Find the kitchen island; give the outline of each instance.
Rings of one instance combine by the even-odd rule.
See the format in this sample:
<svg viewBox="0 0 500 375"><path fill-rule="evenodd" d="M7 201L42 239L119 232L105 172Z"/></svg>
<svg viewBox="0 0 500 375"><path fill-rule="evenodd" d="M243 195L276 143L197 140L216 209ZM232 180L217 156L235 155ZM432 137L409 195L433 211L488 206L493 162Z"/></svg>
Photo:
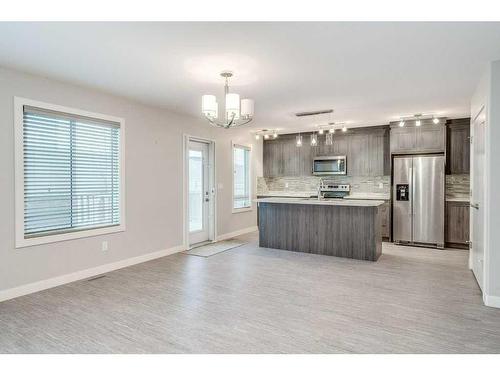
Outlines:
<svg viewBox="0 0 500 375"><path fill-rule="evenodd" d="M382 244L382 237L380 227L380 216L379 207L385 203L381 200L365 200L329 199L321 200L309 198L264 198L255 200L259 206L259 246L263 247L365 260L376 261L381 254Z"/></svg>

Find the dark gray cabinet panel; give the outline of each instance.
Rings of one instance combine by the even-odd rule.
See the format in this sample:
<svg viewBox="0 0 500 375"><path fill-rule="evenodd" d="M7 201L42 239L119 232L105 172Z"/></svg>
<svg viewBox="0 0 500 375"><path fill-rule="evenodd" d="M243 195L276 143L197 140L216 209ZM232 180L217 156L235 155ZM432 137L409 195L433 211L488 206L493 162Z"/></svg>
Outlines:
<svg viewBox="0 0 500 375"><path fill-rule="evenodd" d="M463 119L451 120L447 122L447 159L446 174L470 174L470 118Z"/></svg>
<svg viewBox="0 0 500 375"><path fill-rule="evenodd" d="M445 239L447 246L451 247L468 248L469 234L469 202L446 202L446 212Z"/></svg>
<svg viewBox="0 0 500 375"><path fill-rule="evenodd" d="M416 127L403 127L401 128L391 128L390 141L390 147L391 153L398 153L411 152L416 149Z"/></svg>
<svg viewBox="0 0 500 375"><path fill-rule="evenodd" d="M446 128L442 121L438 124L433 124L431 120L422 120L422 125L418 127L411 122L403 127L399 127L397 123L391 123L390 145L391 153L414 153L437 152L444 152L446 147Z"/></svg>
<svg viewBox="0 0 500 375"><path fill-rule="evenodd" d="M259 246L263 247L357 259L375 261L380 257L382 249L382 238L379 225L380 215L378 207L317 205L303 204L261 203L259 205ZM331 230L335 227L339 230Z"/></svg>
<svg viewBox="0 0 500 375"><path fill-rule="evenodd" d="M365 134L360 134L358 135L353 135L349 137L349 145L347 159L347 174L350 176L366 176L370 175L370 136Z"/></svg>
<svg viewBox="0 0 500 375"><path fill-rule="evenodd" d="M283 176L284 170L284 165L281 161L283 160L283 146L281 142L264 142L263 153L264 175L270 177L276 177Z"/></svg>
<svg viewBox="0 0 500 375"><path fill-rule="evenodd" d="M443 123L437 125L433 124L431 125L423 125L417 128L416 135L416 151L421 152L444 152L446 147L446 128Z"/></svg>
<svg viewBox="0 0 500 375"><path fill-rule="evenodd" d="M325 139L326 135L319 135L318 137L319 143L317 147L313 147L313 156L330 156L347 155L348 151L348 138L346 135L336 132L333 136L333 145L325 145Z"/></svg>
<svg viewBox="0 0 500 375"><path fill-rule="evenodd" d="M369 152L369 176L380 176L385 174L385 167L386 159L385 155L390 153L386 147L386 140L387 136L385 131L375 134L370 137Z"/></svg>
<svg viewBox="0 0 500 375"><path fill-rule="evenodd" d="M390 208L390 203L391 202L387 201L381 206L380 207L381 225L381 229L382 237L385 239L390 239Z"/></svg>

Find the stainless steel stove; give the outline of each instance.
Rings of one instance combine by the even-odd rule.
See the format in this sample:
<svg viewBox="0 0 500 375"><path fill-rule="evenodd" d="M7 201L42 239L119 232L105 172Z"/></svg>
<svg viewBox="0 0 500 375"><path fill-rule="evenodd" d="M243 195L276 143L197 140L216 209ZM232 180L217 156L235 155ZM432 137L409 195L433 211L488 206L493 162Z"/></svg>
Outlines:
<svg viewBox="0 0 500 375"><path fill-rule="evenodd" d="M325 179L321 179L319 184L318 191L318 199L341 199L350 194L350 184L340 184L336 181Z"/></svg>

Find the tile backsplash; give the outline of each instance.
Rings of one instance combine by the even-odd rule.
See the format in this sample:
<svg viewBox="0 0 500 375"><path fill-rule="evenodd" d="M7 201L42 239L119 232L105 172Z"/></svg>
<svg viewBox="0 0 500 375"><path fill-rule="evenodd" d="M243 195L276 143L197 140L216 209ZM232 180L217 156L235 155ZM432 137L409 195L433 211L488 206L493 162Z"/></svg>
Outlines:
<svg viewBox="0 0 500 375"><path fill-rule="evenodd" d="M264 195L270 192L280 191L287 192L312 192L316 193L320 181L320 177L314 176L305 176L303 177L259 177L257 185L257 195ZM347 183L351 185L351 192L356 193L383 193L388 194L390 191L390 176L363 177L337 176L328 176L328 178L339 183Z"/></svg>
<svg viewBox="0 0 500 375"><path fill-rule="evenodd" d="M277 177L273 178L267 177L259 177L257 183L257 195L265 195L271 192L305 192L316 193L320 178L315 176L305 176L303 177ZM346 176L332 176L327 178L337 181L339 183L350 183L352 193L379 193L390 194L390 176L362 177L358 176L354 177ZM446 198L469 198L470 176L466 174L458 175L446 175Z"/></svg>
<svg viewBox="0 0 500 375"><path fill-rule="evenodd" d="M446 198L469 198L470 190L470 176L467 174L458 174L454 175L446 175Z"/></svg>

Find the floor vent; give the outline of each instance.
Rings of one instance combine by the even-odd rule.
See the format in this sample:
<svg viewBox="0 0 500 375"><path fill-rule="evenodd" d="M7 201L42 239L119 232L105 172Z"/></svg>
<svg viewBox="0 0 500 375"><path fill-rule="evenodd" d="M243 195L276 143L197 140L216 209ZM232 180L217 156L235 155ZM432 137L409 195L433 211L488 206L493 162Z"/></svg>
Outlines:
<svg viewBox="0 0 500 375"><path fill-rule="evenodd" d="M94 281L99 279L104 278L107 276L105 275L101 275L85 280L89 282L91 281Z"/></svg>

